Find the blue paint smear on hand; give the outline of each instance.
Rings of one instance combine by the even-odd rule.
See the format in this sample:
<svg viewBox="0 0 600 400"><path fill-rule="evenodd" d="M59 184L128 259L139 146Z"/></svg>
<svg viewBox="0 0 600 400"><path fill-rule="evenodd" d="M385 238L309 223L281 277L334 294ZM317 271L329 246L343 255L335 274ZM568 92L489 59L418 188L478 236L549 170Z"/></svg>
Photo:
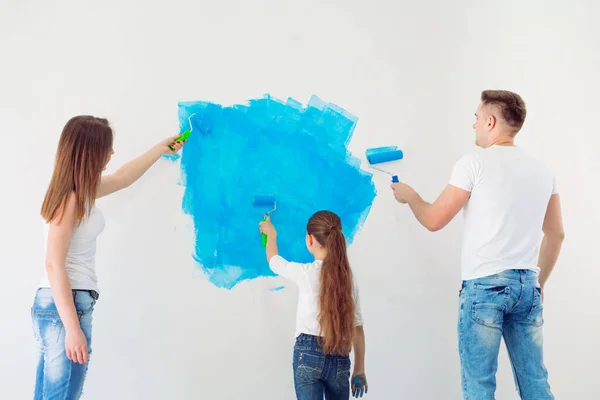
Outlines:
<svg viewBox="0 0 600 400"><path fill-rule="evenodd" d="M180 166L184 175L185 189L182 204L183 211L192 217L196 236L194 258L212 283L219 287L231 289L241 281L266 276L274 276L268 265L258 226L269 207L255 207L252 202L253 194L274 194L278 209L270 215L278 231L278 243L280 254L291 261L308 262L314 260L305 247L306 224L311 215L318 210L331 210L342 218L344 232L349 245L368 214L376 193L371 174L360 169L360 161L348 152L347 147L356 126L357 118L333 104L327 104L314 95L306 108L291 98L286 103L267 95L263 98L252 100L246 105L223 106L207 102L183 102L179 104L179 119L182 131L190 128L189 116L195 113L191 120L193 133L182 151Z"/></svg>
<svg viewBox="0 0 600 400"><path fill-rule="evenodd" d="M276 286L278 287L271 288L270 291L274 292L276 291L280 291L284 289L286 287L284 286Z"/></svg>

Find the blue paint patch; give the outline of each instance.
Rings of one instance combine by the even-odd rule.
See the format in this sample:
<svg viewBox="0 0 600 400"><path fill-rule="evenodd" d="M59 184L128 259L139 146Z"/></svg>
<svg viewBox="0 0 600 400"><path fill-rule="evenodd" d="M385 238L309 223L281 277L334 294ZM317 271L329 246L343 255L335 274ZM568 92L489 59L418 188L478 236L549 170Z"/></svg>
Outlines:
<svg viewBox="0 0 600 400"><path fill-rule="evenodd" d="M270 215L278 231L278 245L282 256L300 263L314 260L305 247L306 224L311 215L318 210L331 210L341 217L348 244L352 243L354 236L365 220L376 194L371 174L360 169L360 160L352 156L347 149L358 119L339 107L313 96L305 108L297 100L279 101L267 95L263 98L251 100L247 105L224 106L206 102L183 102L179 104L179 119L182 131L189 128L189 116L194 114L194 133L182 150L181 165L185 190L182 203L183 212L192 216L196 234L194 257L210 281L217 286L230 289L241 281L266 276L274 276L267 263L258 225L267 209L253 206L252 199L255 194L272 194L276 198L277 210Z"/></svg>
<svg viewBox="0 0 600 400"><path fill-rule="evenodd" d="M280 291L284 289L286 287L284 286L280 286L276 287L270 289L271 292Z"/></svg>
<svg viewBox="0 0 600 400"><path fill-rule="evenodd" d="M174 162L178 160L182 156L178 153L173 153L175 154L166 154L161 157L164 159L169 160Z"/></svg>

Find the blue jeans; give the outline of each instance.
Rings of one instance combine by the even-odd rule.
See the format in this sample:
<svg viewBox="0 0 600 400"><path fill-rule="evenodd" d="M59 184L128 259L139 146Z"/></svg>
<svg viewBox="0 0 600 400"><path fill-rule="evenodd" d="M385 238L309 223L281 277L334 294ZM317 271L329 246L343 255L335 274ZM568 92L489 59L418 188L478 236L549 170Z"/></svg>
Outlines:
<svg viewBox="0 0 600 400"><path fill-rule="evenodd" d="M517 389L522 399L534 399L539 400L554 399L548 381L548 374L543 361L543 307L538 277L535 272L526 270L508 270L495 275L464 282L460 294L460 302L458 332L461 365L463 398L471 400L486 400L495 398L497 362L501 338L503 337L507 348Z"/></svg>
<svg viewBox="0 0 600 400"><path fill-rule="evenodd" d="M83 390L83 386L89 362L85 364L74 363L67 358L65 350L65 329L60 318L50 289L42 288L37 291L31 312L32 316L34 334L38 345L39 357L37 368L34 400L72 400L79 399ZM73 291L73 297L81 328L87 340L88 354L91 354L92 312L96 301L89 292Z"/></svg>
<svg viewBox="0 0 600 400"><path fill-rule="evenodd" d="M350 374L351 362L348 355L342 356L324 355L320 346L317 341L317 337L305 334L301 334L297 337L294 349L293 365L294 373L294 380L296 395L298 400L323 400L323 396L328 400L348 400L350 396Z"/></svg>

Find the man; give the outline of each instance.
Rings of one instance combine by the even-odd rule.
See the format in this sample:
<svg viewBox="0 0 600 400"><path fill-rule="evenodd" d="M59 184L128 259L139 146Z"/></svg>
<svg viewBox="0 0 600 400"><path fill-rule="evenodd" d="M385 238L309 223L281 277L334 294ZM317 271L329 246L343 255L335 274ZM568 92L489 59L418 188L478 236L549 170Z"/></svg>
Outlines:
<svg viewBox="0 0 600 400"><path fill-rule="evenodd" d="M542 338L544 286L557 260L564 237L560 204L554 177L546 168L515 146L514 139L523 125L526 114L525 104L519 95L508 91L483 91L473 127L479 151L465 156L455 164L449 184L433 204L425 202L414 189L403 183L391 184L395 197L400 203L408 204L419 222L431 231L437 231L447 225L463 207L465 221L462 251L462 272L463 284L460 293L460 306L458 330L463 394L464 399L494 399L498 353L502 335L505 341L513 369L517 389L523 399L554 399L548 381L548 374L543 361Z"/></svg>

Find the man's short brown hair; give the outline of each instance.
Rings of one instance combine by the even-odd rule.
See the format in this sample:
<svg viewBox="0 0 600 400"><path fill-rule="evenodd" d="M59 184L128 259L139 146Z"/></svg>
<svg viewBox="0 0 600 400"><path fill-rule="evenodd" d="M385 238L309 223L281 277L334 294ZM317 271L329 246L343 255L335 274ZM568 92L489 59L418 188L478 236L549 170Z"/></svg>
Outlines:
<svg viewBox="0 0 600 400"><path fill-rule="evenodd" d="M481 97L481 101L485 104L493 105L497 107L502 117L513 130L515 134L521 129L524 123L526 115L526 107L525 103L519 95L513 92L502 90L487 90L482 92Z"/></svg>

